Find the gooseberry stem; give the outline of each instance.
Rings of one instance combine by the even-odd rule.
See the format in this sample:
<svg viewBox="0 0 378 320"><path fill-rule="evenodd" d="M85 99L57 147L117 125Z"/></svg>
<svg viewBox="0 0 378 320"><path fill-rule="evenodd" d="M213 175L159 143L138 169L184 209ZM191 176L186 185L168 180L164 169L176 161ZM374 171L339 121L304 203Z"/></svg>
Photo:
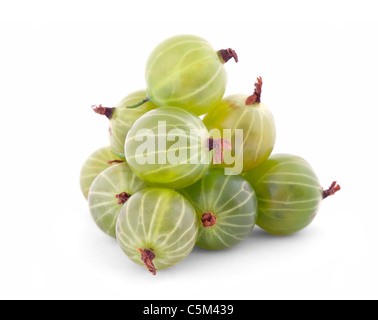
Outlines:
<svg viewBox="0 0 378 320"><path fill-rule="evenodd" d="M224 62L225 63L227 63L231 58L235 58L234 59L236 63L239 61L237 53L233 49L229 48L227 49L222 49L218 51L219 54Z"/></svg>
<svg viewBox="0 0 378 320"><path fill-rule="evenodd" d="M126 161L120 160L111 160L113 161L108 161L107 164L109 165L116 164L117 162L117 164L125 162Z"/></svg>
<svg viewBox="0 0 378 320"><path fill-rule="evenodd" d="M210 227L215 225L217 221L217 219L215 215L211 212L208 212L203 214L201 220L204 227Z"/></svg>
<svg viewBox="0 0 378 320"><path fill-rule="evenodd" d="M126 107L129 109L133 109L137 108L145 103L150 101L150 100L147 96L145 99L133 105Z"/></svg>
<svg viewBox="0 0 378 320"><path fill-rule="evenodd" d="M323 199L324 199L328 197L333 195L341 189L340 185L335 181L334 181L329 188L330 189L323 190Z"/></svg>
<svg viewBox="0 0 378 320"><path fill-rule="evenodd" d="M258 76L257 81L254 86L255 86L255 89L253 94L247 98L246 103L246 105L251 105L255 103L260 103L261 101L261 95L263 82L261 77L259 77Z"/></svg>
<svg viewBox="0 0 378 320"><path fill-rule="evenodd" d="M91 106L94 112L101 115L105 115L108 119L111 119L114 109L115 108L111 108L103 107L101 103L100 105L93 105Z"/></svg>
<svg viewBox="0 0 378 320"><path fill-rule="evenodd" d="M154 275L156 275L156 269L153 262L152 262L155 257L155 255L152 249L144 249L146 250L141 249L137 249L141 254L141 259L149 271Z"/></svg>
<svg viewBox="0 0 378 320"><path fill-rule="evenodd" d="M224 138L218 139L209 138L208 143L209 151L215 150L213 157L213 164L220 164L223 162L224 156L224 152L222 151L228 150L232 150L232 146L230 141Z"/></svg>
<svg viewBox="0 0 378 320"><path fill-rule="evenodd" d="M127 202L127 201L131 196L131 195L125 192L123 192L119 194L114 197L119 199L118 204L121 205L122 205Z"/></svg>

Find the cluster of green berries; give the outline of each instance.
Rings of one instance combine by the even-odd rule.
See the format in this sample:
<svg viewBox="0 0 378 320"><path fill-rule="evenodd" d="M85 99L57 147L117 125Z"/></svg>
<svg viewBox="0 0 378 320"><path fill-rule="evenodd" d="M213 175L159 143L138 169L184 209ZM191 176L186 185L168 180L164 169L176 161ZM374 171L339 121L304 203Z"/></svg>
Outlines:
<svg viewBox="0 0 378 320"><path fill-rule="evenodd" d="M271 112L261 101L262 79L258 78L252 95L237 94L224 98L227 80L224 64L232 58L238 63L238 55L231 49L215 51L207 41L199 37L190 35L179 35L166 40L156 47L148 59L145 73L148 90L135 92L127 96L114 108L106 108L101 105L92 107L95 112L106 116L109 120L110 145L93 153L83 165L80 182L82 191L88 201L91 214L98 227L109 236L114 237L127 256L136 263L146 267L153 274L176 264L189 255L195 245L208 250L220 250L233 247L248 237L255 225L274 235L288 235L300 231L312 222L322 200L340 189L335 182L328 190L323 190L315 173L305 160L297 156L285 154L271 155L275 144L276 132L274 120ZM242 164L242 170L238 172L232 170L233 166L226 158ZM211 135L215 129L222 134L218 138ZM236 147L238 133L240 145Z"/></svg>

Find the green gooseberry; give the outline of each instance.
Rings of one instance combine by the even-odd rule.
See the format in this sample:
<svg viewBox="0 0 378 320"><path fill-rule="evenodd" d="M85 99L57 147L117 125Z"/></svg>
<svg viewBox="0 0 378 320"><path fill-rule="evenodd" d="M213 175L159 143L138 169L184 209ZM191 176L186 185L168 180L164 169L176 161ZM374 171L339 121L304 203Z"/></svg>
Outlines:
<svg viewBox="0 0 378 320"><path fill-rule="evenodd" d="M198 232L198 223L195 211L191 204L187 199L177 192L169 189L147 188L133 195L122 208L118 218L116 229L117 240L121 248L128 257L137 264L147 267L150 272L155 275L157 270L165 269L177 264L189 255L195 245Z"/></svg>
<svg viewBox="0 0 378 320"><path fill-rule="evenodd" d="M243 162L243 172L249 171L263 163L270 155L275 145L276 131L274 120L270 110L260 101L262 84L261 76L255 85L255 91L253 95L249 97L246 95L237 94L225 98L211 111L204 117L204 123L210 132L214 129L219 129L222 133L224 138L227 138L233 142L235 146L232 151L226 152L224 156L225 160L218 166L232 168L233 163ZM242 142L239 147L236 143L236 135L243 130L240 139ZM236 159L232 162L226 163L227 157ZM230 136L224 136L228 129Z"/></svg>
<svg viewBox="0 0 378 320"><path fill-rule="evenodd" d="M209 133L200 118L183 109L171 107L161 107L145 114L137 120L127 135L125 146L125 150L126 160L133 172L151 186L175 189L183 188L192 184L201 179L206 173L210 166L211 151L209 145Z"/></svg>
<svg viewBox="0 0 378 320"><path fill-rule="evenodd" d="M91 214L98 227L105 233L114 238L116 237L115 230L116 222L120 211L124 203L126 203L130 196L147 187L147 186L142 180L135 176L126 163L124 162L111 167L101 173L93 182L89 191L88 201Z"/></svg>
<svg viewBox="0 0 378 320"><path fill-rule="evenodd" d="M232 175L226 176L223 169L212 169L199 181L195 184L179 191L188 199L189 199L196 210L199 222L199 233L196 245L204 249L215 250L224 249L232 247L238 244L246 238L251 232L256 222L257 216L257 199L254 191L250 184L240 175Z"/></svg>
<svg viewBox="0 0 378 320"><path fill-rule="evenodd" d="M340 186L334 181L329 189L323 190L315 173L307 161L298 156L287 154L278 154L272 156L265 162L257 168L243 175L246 179L253 187L257 195L258 201L258 214L257 225L269 233L276 235L289 235L297 232L305 228L312 222L316 215L322 200L340 190Z"/></svg>
<svg viewBox="0 0 378 320"><path fill-rule="evenodd" d="M134 104L145 98L147 93L146 90L139 90L128 95L117 104L115 108L106 108L101 105L92 107L95 112L99 114L104 115L109 119L109 133L110 141L113 152L119 156L124 158L124 147L126 136L131 127L139 117L140 118L143 114L158 107L151 102L146 102L139 108L131 109L126 107L132 104Z"/></svg>
<svg viewBox="0 0 378 320"><path fill-rule="evenodd" d="M224 65L229 59L234 58L237 63L238 57L234 50L230 49L215 51L209 43L204 39L200 37L192 35L179 35L170 38L162 42L153 50L148 59L146 66L145 75L148 91L147 98L143 101L151 101L160 107L165 106L173 106L185 109L192 112L197 115L203 115L212 109L222 98L226 88L227 76ZM136 107L141 104L137 104L129 107Z"/></svg>
<svg viewBox="0 0 378 320"><path fill-rule="evenodd" d="M111 147L109 145L108 147L104 147L92 153L87 159L83 165L81 170L80 177L80 184L81 190L85 198L88 199L88 193L91 185L97 176L103 171L109 168L111 165L125 161L120 157L116 156L112 151Z"/></svg>

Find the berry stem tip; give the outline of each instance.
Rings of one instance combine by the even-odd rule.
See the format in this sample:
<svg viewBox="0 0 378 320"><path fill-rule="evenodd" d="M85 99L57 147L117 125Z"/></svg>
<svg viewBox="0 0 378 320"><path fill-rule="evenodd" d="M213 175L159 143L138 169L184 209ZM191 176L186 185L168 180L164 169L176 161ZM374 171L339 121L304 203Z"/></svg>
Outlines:
<svg viewBox="0 0 378 320"><path fill-rule="evenodd" d="M324 199L335 194L337 192L341 190L341 188L339 184L338 185L336 181L334 181L329 188L330 189L323 190L323 199Z"/></svg>
<svg viewBox="0 0 378 320"><path fill-rule="evenodd" d="M118 204L121 205L125 204L127 201L131 196L131 195L125 192L123 192L121 193L116 195L115 198L116 198L120 199L118 200Z"/></svg>
<svg viewBox="0 0 378 320"><path fill-rule="evenodd" d="M261 77L259 77L258 76L257 81L254 86L255 86L255 89L253 94L247 98L246 103L246 105L251 105L255 103L260 103L261 101L261 95L263 82Z"/></svg>
<svg viewBox="0 0 378 320"><path fill-rule="evenodd" d="M152 249L148 250L149 249L142 250L144 249L137 249L141 254L141 259L149 271L154 275L156 275L156 269L153 262L152 262L155 257L155 255Z"/></svg>
<svg viewBox="0 0 378 320"><path fill-rule="evenodd" d="M215 215L211 212L208 212L203 214L201 220L204 227L210 227L215 225L217 221L217 219Z"/></svg>
<svg viewBox="0 0 378 320"><path fill-rule="evenodd" d="M111 108L103 107L101 103L100 105L93 105L91 106L94 112L101 115L105 115L109 120L111 118L114 110L114 108Z"/></svg>
<svg viewBox="0 0 378 320"><path fill-rule="evenodd" d="M227 49L223 49L218 51L221 57L224 62L225 63L227 63L231 58L235 58L234 59L236 63L239 61L237 53L233 49L229 48Z"/></svg>

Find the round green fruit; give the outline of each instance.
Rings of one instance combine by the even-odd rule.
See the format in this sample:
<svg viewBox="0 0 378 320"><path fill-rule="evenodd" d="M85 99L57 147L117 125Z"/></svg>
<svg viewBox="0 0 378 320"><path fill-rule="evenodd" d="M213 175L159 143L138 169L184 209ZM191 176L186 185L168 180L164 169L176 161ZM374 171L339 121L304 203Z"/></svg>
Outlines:
<svg viewBox="0 0 378 320"><path fill-rule="evenodd" d="M257 195L258 201L258 214L257 225L269 233L276 235L289 235L297 232L305 228L312 222L316 215L323 199L333 194L341 188L334 182L328 190L323 190L317 177L310 165L303 159L297 156L286 154L278 154L270 157L267 161L257 168L243 175L253 187Z"/></svg>
<svg viewBox="0 0 378 320"><path fill-rule="evenodd" d="M203 177L209 169L210 164L211 152L209 146L209 132L199 118L186 110L172 107L163 107L150 111L137 120L129 132L126 139L125 150L126 159L133 172L151 186L164 187L175 189L183 188L194 183Z"/></svg>
<svg viewBox="0 0 378 320"><path fill-rule="evenodd" d="M147 93L146 90L141 90L130 94L120 101L115 108L108 108L101 106L93 106L94 111L99 114L107 116L109 120L109 133L110 141L113 152L119 156L124 158L124 146L126 137L128 132L137 119L148 112L158 107L152 103L148 101L138 108L131 109L127 107L140 101L145 98Z"/></svg>
<svg viewBox="0 0 378 320"><path fill-rule="evenodd" d="M215 106L222 98L226 89L227 77L223 64L233 57L238 62L237 54L231 49L215 51L209 43L205 39L192 35L180 35L168 39L159 44L152 52L149 57L147 62L145 74L148 90L147 98L159 106L173 106L185 109L199 115L205 114Z"/></svg>
<svg viewBox="0 0 378 320"><path fill-rule="evenodd" d="M120 157L116 156L112 151L111 147L109 145L108 147L104 147L96 151L89 156L82 167L80 175L80 186L83 194L86 199L88 198L88 194L90 187L97 176L103 171L107 169L112 165L116 163L122 162L125 160Z"/></svg>
<svg viewBox="0 0 378 320"><path fill-rule="evenodd" d="M232 247L238 244L246 238L252 230L256 222L257 214L257 199L254 191L248 182L241 176L234 175L226 176L223 169L217 169L208 171L207 175L195 184L180 191L187 199L189 199L196 210L199 221L199 233L196 245L204 249L215 250L224 249Z"/></svg>
<svg viewBox="0 0 378 320"><path fill-rule="evenodd" d="M147 187L147 185L140 179L134 175L126 163L121 163L109 168L101 173L93 182L89 192L88 200L91 214L95 222L100 229L111 237L116 237L115 230L116 223L118 216L123 204L127 202L131 195Z"/></svg>
<svg viewBox="0 0 378 320"><path fill-rule="evenodd" d="M270 155L275 145L276 131L274 120L270 111L260 100L262 81L260 77L255 85L255 93L249 97L246 95L232 95L222 100L204 119L204 123L212 134L213 129L219 130L223 137L232 141L233 146L233 150L225 153L224 157L225 161L220 164L221 167L233 168L238 162L243 164L243 172L249 171L255 168L265 161ZM231 159L234 158L234 162L228 161L227 163L227 158ZM229 129L230 136L225 135Z"/></svg>
<svg viewBox="0 0 378 320"><path fill-rule="evenodd" d="M152 274L156 274L156 270L160 270L168 268L182 261L192 250L196 242L198 231L198 223L195 211L190 202L177 192L167 189L149 188L141 191L133 195L123 207L119 216L116 229L117 239L120 246L126 255L133 261L142 266L146 266Z"/></svg>

